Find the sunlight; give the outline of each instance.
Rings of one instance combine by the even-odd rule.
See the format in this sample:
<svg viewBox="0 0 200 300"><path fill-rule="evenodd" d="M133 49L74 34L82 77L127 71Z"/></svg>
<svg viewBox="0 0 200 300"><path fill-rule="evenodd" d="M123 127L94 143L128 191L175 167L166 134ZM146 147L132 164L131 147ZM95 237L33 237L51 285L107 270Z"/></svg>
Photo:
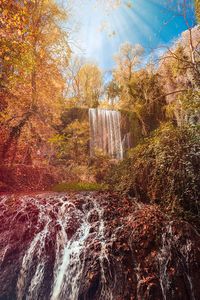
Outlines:
<svg viewBox="0 0 200 300"><path fill-rule="evenodd" d="M73 11L74 15L73 22L76 21L79 29L73 34L73 38L78 42L79 47L72 47L75 54L80 56L89 61L97 62L104 70L108 70L112 68L114 64L112 59L114 54L118 52L120 44L127 41L133 44L140 44L145 48L147 56L151 50L170 41L175 37L177 37L186 26L185 22L179 17L173 17L171 12L161 0L155 0L115 1L84 1L76 0L73 6ZM170 1L171 5L174 3Z"/></svg>
<svg viewBox="0 0 200 300"><path fill-rule="evenodd" d="M138 0L0 0L0 226L0 299L23 300L114 300L141 299L146 300L199 299L200 291L199 279L200 275L200 198L200 85L200 0Z"/></svg>

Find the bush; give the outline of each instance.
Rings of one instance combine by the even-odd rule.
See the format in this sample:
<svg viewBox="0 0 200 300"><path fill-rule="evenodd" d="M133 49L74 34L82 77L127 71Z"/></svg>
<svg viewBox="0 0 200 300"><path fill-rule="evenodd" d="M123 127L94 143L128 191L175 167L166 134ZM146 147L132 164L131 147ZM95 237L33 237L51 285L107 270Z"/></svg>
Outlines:
<svg viewBox="0 0 200 300"><path fill-rule="evenodd" d="M160 204L166 211L180 215L185 217L198 219L200 215L200 203L199 199L200 183L200 137L199 126L175 128L171 125L167 124L155 132L152 137L147 139L131 151L128 158L113 168L107 178L107 180L114 189L126 194L129 194L143 201Z"/></svg>

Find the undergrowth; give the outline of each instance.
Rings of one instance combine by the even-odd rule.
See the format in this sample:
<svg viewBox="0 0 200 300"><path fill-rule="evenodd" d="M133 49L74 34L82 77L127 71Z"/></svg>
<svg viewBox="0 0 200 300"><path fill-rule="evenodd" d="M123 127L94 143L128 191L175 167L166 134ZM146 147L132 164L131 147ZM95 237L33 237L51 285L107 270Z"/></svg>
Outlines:
<svg viewBox="0 0 200 300"><path fill-rule="evenodd" d="M108 175L106 180L113 189L121 193L130 195L144 202L159 204L166 212L200 223L200 142L200 130L199 126L186 126L178 128L168 124L155 131L151 137L146 139L129 153L128 158L117 165L112 167L111 171Z"/></svg>

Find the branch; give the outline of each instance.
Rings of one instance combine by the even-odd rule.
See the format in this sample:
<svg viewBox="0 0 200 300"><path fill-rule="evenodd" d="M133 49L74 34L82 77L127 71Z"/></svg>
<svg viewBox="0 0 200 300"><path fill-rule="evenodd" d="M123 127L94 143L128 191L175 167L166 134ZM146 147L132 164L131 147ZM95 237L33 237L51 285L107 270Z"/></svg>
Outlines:
<svg viewBox="0 0 200 300"><path fill-rule="evenodd" d="M171 92L161 96L157 97L155 100L156 101L160 99L168 96L171 95L184 92L188 91L188 89L181 89L183 90L179 90Z"/></svg>

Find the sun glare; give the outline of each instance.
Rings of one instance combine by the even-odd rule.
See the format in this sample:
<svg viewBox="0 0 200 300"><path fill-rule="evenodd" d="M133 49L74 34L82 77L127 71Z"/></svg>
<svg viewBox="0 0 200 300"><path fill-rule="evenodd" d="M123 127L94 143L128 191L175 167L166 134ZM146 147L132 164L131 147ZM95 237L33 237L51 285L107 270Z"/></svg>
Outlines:
<svg viewBox="0 0 200 300"><path fill-rule="evenodd" d="M72 38L77 41L78 47L72 45L73 51L76 55L83 57L85 60L92 61L98 64L105 70L111 69L114 65L113 56L118 50L121 44L128 41L133 44L141 44L145 49L147 53L160 45L168 44L182 32L186 27L185 22L179 17L175 17L172 10L174 1L170 1L170 7L165 6L167 4L160 0L146 0L124 1L116 0L106 1L102 0L92 1L88 0L84 1L77 0L73 2L73 29L75 28L74 23L78 24ZM179 10L181 4L179 4Z"/></svg>
<svg viewBox="0 0 200 300"><path fill-rule="evenodd" d="M173 11L174 2L179 2L178 9L181 10L181 1L178 0L174 1L148 0L123 1L117 0L108 1L104 0L90 1L91 0L81 1L73 1L73 25L76 20L77 29L72 37L80 47L72 47L75 54L82 57L86 60L94 62L98 64L105 70L111 69L114 65L113 56L118 50L121 44L128 41L133 44L140 44L144 47L147 54L154 49L162 45L168 45L175 39L186 29L185 21Z"/></svg>

